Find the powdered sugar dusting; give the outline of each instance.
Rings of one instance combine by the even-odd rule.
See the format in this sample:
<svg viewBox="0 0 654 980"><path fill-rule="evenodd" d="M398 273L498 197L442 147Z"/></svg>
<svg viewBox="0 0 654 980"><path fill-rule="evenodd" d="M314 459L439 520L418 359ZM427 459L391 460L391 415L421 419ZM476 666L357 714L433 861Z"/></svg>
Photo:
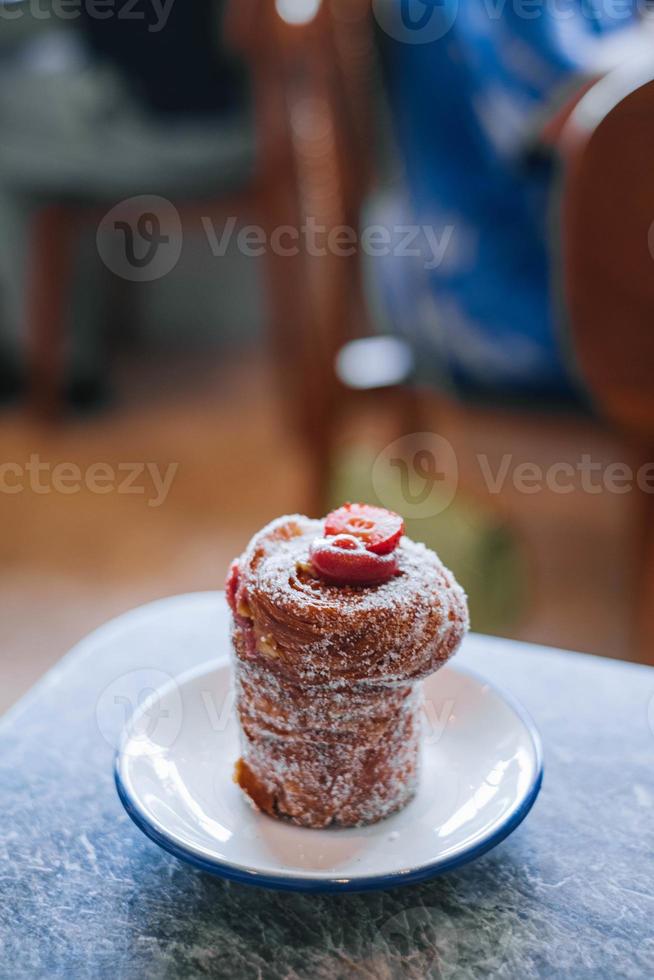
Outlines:
<svg viewBox="0 0 654 980"><path fill-rule="evenodd" d="M295 514L272 522L254 537L239 563L233 634L238 707L241 724L243 754L239 782L261 808L309 826L349 825L373 822L404 805L414 792L417 778L421 680L438 668L455 652L468 625L465 595L434 553L405 537L397 548L399 575L378 586L339 586L326 583L313 574L308 561L309 543L323 532L323 524Z"/></svg>

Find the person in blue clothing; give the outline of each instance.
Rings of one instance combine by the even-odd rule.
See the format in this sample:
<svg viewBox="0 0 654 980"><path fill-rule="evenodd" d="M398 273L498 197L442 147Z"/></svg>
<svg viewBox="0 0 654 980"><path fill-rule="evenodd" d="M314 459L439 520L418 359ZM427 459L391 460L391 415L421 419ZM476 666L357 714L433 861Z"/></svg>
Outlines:
<svg viewBox="0 0 654 980"><path fill-rule="evenodd" d="M549 228L555 175L551 162L537 152L540 133L549 116L594 76L598 76L653 41L642 26L638 4L606 0L527 0L374 0L385 72L409 190L403 218L433 226L439 235L449 228L449 242L436 269L427 269L422 261L390 260L383 276L385 295L396 329L405 333L442 382L464 391L567 398L575 389L574 370L566 353L561 314L552 295L552 245Z"/></svg>

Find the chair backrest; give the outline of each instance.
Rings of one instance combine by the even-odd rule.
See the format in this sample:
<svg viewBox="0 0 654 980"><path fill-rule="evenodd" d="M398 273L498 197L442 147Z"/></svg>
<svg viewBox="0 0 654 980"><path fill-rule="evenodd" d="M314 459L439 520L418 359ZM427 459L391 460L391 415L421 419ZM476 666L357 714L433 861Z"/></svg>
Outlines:
<svg viewBox="0 0 654 980"><path fill-rule="evenodd" d="M230 0L226 20L226 32L234 47L245 53L254 87L263 170L270 171L284 147L285 139L293 140L299 105L312 106L323 115L322 125L330 130L339 152L332 162L337 168L330 181L338 185L347 202L360 206L362 194L370 175L371 123L370 102L374 56L370 0Z"/></svg>
<svg viewBox="0 0 654 980"><path fill-rule="evenodd" d="M645 63L627 65L610 73L592 86L577 105L562 132L560 147L564 163L562 203L563 282L570 330L581 373L602 413L640 441L654 443L654 56Z"/></svg>
<svg viewBox="0 0 654 980"><path fill-rule="evenodd" d="M339 403L340 390L333 363L341 346L360 328L360 266L356 253L347 259L325 245L326 235L345 226L356 229L370 172L369 112L366 107L370 85L367 74L373 63L370 27L370 0L232 0L228 23L233 44L244 52L250 71L256 119L262 206L271 233L285 226L297 231L311 223L322 230L320 252L311 251L305 238L298 236L299 251L291 260L269 249L268 260L273 344L283 376L283 388L293 416L309 439L314 455L326 458L327 431Z"/></svg>

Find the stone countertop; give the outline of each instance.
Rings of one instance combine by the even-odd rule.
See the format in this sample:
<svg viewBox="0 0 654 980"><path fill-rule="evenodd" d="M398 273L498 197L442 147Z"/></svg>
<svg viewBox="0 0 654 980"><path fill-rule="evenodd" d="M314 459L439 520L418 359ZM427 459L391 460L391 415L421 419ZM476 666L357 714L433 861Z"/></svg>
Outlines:
<svg viewBox="0 0 654 980"><path fill-rule="evenodd" d="M526 821L504 842L475 862L430 882L383 892L335 895L308 895L270 891L224 882L177 861L145 838L128 818L117 798L112 775L113 748L127 708L122 690L140 691L211 657L225 635L227 612L221 596L208 593L160 601L114 621L84 640L0 721L0 978L155 978L196 977L328 980L335 978L576 978L648 978L654 975L654 669L472 635L457 659L518 697L537 721L545 747L545 778L540 797Z"/></svg>

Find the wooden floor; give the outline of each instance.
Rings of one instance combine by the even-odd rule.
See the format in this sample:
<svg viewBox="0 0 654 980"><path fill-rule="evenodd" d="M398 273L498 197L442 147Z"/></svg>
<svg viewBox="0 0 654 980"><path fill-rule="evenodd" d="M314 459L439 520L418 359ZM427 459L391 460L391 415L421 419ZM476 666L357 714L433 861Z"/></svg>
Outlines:
<svg viewBox="0 0 654 980"><path fill-rule="evenodd" d="M52 463L72 461L83 469L100 460L113 466L138 461L179 464L170 494L162 507L149 507L146 495L119 493L36 494L29 489L14 495L0 494L1 566L0 710L9 705L84 634L116 614L153 599L173 593L222 587L228 563L243 547L255 528L280 513L299 508L304 495L301 462L280 424L266 371L241 359L240 363L199 369L196 363L177 364L177 369L142 367L133 383L127 377L120 408L92 420L43 429L15 412L0 419L1 459L24 462L33 454Z"/></svg>
<svg viewBox="0 0 654 980"><path fill-rule="evenodd" d="M178 359L158 365L133 365L123 378L116 407L93 420L69 421L57 426L40 427L16 409L0 416L0 459L24 465L33 453L46 463L73 462L84 470L98 461L116 466L136 462L179 465L170 493L162 507L148 507L148 494L109 493L37 493L28 487L17 494L0 493L0 597L0 711L7 707L86 632L113 616L148 600L174 593L221 587L228 563L258 526L278 514L304 508L306 475L298 448L284 430L268 369L260 360L241 356L220 363L199 365ZM629 507L624 498L599 505L567 498L503 502L515 513L516 527L525 531L533 572L529 605L513 634L523 638L629 658L630 584L627 539ZM505 447L513 436L495 425L486 433L481 423L474 428L479 445ZM529 441L529 458L549 455L560 436L546 428L542 445ZM456 433L457 420L444 420L451 433Z"/></svg>

